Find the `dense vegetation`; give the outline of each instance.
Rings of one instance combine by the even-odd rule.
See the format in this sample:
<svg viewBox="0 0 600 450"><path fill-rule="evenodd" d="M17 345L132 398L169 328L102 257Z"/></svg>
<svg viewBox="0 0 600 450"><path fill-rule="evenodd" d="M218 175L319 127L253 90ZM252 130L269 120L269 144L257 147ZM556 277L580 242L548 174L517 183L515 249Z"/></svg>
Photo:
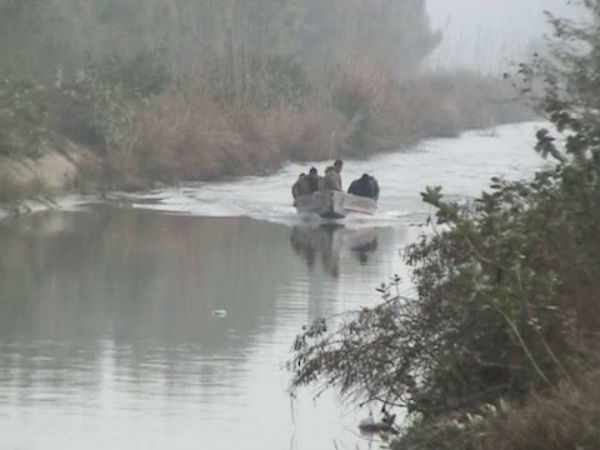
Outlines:
<svg viewBox="0 0 600 450"><path fill-rule="evenodd" d="M401 434L390 441L392 449L600 449L599 363L597 351L600 333L600 159L600 1L593 0L584 3L594 20L585 26L552 17L556 35L552 57L521 66L519 76L524 93L529 93L532 85L544 85L544 94L535 101L563 137L556 141L548 130L539 130L536 150L557 162L553 168L537 172L533 180L512 182L494 178L488 192L468 204L445 201L440 187L430 187L421 195L436 210L432 231L406 250L406 260L412 271L415 295L401 295L399 278L381 287L384 303L348 315L340 326L321 319L305 329L296 341L291 363L294 389L314 382L337 388L358 401L379 402L387 419L396 407L406 408L407 421L397 427Z"/></svg>
<svg viewBox="0 0 600 450"><path fill-rule="evenodd" d="M4 56L0 62L0 155L38 157L48 149L63 149L65 138L86 150L80 164L79 185L140 189L158 181L167 183L271 171L288 159L309 160L395 149L424 136L452 136L465 127L489 126L502 121L522 119L528 114L523 108L501 102L513 94L500 80L465 74L432 75L421 72L421 63L439 41L440 35L430 29L422 0L355 0L348 2L301 0L218 1L166 0L140 1L90 0L0 0L0 46Z"/></svg>

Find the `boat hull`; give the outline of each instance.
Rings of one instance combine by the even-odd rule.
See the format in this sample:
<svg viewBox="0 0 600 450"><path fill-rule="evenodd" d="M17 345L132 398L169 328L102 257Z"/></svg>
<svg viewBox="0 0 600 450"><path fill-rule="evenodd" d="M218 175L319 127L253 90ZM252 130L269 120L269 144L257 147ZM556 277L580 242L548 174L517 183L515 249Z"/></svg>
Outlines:
<svg viewBox="0 0 600 450"><path fill-rule="evenodd" d="M372 215L376 212L377 206L376 200L365 197L362 197L340 191L318 191L309 196L303 196L297 199L296 206L298 213L305 214L316 214L323 218L334 219L344 218L347 214L354 213Z"/></svg>

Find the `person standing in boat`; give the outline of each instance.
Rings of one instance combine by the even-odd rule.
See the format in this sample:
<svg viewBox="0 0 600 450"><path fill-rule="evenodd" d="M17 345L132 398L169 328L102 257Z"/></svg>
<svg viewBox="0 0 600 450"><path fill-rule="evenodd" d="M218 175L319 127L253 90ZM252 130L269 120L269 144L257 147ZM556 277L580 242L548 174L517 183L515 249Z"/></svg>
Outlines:
<svg viewBox="0 0 600 450"><path fill-rule="evenodd" d="M318 191L320 186L320 178L318 174L317 168L313 166L313 167L310 168L308 176L305 178L309 192L309 194L311 194Z"/></svg>
<svg viewBox="0 0 600 450"><path fill-rule="evenodd" d="M293 203L296 207L297 199L302 196L310 194L310 188L307 179L308 178L305 173L301 173L298 178L296 182L292 185L292 193L294 201Z"/></svg>
<svg viewBox="0 0 600 450"><path fill-rule="evenodd" d="M327 168L325 172L325 190L333 190L342 191L342 186L341 173L343 166L343 162L341 159L337 159L334 163L334 165Z"/></svg>

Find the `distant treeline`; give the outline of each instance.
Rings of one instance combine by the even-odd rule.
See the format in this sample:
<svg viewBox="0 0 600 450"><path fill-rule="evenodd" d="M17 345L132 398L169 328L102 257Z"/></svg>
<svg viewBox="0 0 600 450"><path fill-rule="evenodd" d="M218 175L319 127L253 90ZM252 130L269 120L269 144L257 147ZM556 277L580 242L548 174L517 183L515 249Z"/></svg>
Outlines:
<svg viewBox="0 0 600 450"><path fill-rule="evenodd" d="M0 46L4 56L0 69L0 154L38 156L47 148L59 148L64 137L90 150L80 168L79 186L142 189L158 181L166 183L265 172L276 169L286 160L312 160L398 149L426 136L453 136L466 127L488 127L500 122L520 120L530 115L526 109L510 101L512 93L503 81L464 73L446 74L423 74L420 64L440 40L440 35L431 30L422 0L337 1L295 0L218 1L166 0L94 0L0 0Z"/></svg>
<svg viewBox="0 0 600 450"><path fill-rule="evenodd" d="M3 57L0 63L0 73L13 70L36 79L54 77L57 71L77 71L91 58L97 59L108 55L128 59L145 50L161 53L170 73L181 75L225 61L231 77L238 83L253 55L287 55L312 68L327 67L341 55L369 55L376 60L385 60L398 71L412 65L430 52L441 36L431 32L425 12L425 3L420 0L351 0L342 2L335 0L202 0L0 0L0 40Z"/></svg>

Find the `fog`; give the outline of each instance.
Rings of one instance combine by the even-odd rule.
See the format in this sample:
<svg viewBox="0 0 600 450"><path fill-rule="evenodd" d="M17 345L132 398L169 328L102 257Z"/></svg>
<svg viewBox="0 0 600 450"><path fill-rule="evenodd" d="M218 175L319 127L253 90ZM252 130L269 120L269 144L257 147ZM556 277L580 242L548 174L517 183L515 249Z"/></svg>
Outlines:
<svg viewBox="0 0 600 450"><path fill-rule="evenodd" d="M155 0L151 2L102 0L96 2L63 0L20 2L0 0L0 47L3 52L0 73L22 73L38 77L54 73L59 65L76 69L85 62L87 56L97 58L108 54L130 56L141 49L160 49L167 58L173 71L180 73L192 61L207 61L226 54L241 58L264 53L292 55L309 66L321 66L338 61L346 55L359 55L379 63L385 62L404 72L428 53L428 64L434 68L461 67L487 72L503 69L508 60L521 57L548 32L544 9L563 17L572 15L575 8L565 0L434 0L374 1L356 0L342 4L334 1L290 0L279 2L262 0L250 3L231 1L176 1ZM442 32L442 41L432 53L440 36L435 32ZM431 20L428 28L426 12Z"/></svg>
<svg viewBox="0 0 600 450"><path fill-rule="evenodd" d="M442 42L428 60L433 68L468 68L488 73L503 71L512 61L525 59L533 48L539 47L550 30L544 12L547 11L556 16L576 18L580 10L565 0L427 0L427 9L433 29L441 31L443 36Z"/></svg>
<svg viewBox="0 0 600 450"><path fill-rule="evenodd" d="M59 66L75 71L90 59L97 59L108 55L128 58L143 50L159 51L175 75L196 70L221 58L236 71L254 58L269 55L291 56L307 66L328 66L346 57L359 55L375 61L384 61L397 69L411 67L434 48L439 39L428 28L425 4L420 0L389 1L381 0L374 2L363 0L342 3L331 0L258 0L250 2L204 0L200 1L182 0L174 2L164 0L142 1L138 0L116 1L55 0L24 2L0 0L0 48L4 57L0 61L0 72L39 77L53 76Z"/></svg>

